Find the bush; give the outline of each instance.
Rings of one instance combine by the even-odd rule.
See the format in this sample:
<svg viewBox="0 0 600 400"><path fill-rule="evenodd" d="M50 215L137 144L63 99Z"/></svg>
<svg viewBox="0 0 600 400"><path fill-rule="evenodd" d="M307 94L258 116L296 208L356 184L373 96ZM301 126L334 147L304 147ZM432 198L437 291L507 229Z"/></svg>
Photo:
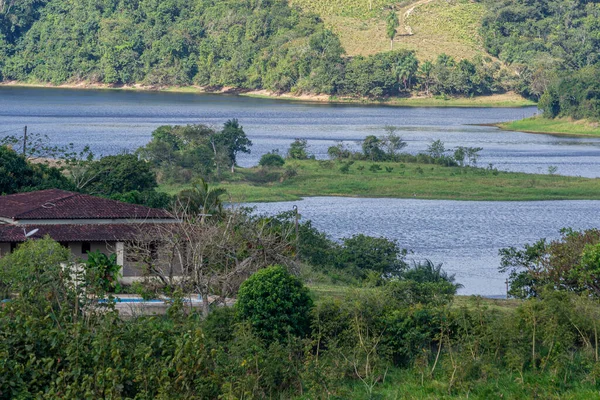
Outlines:
<svg viewBox="0 0 600 400"><path fill-rule="evenodd" d="M267 153L262 156L259 162L259 165L265 167L282 167L285 163L285 162L284 158L277 154L273 153Z"/></svg>
<svg viewBox="0 0 600 400"><path fill-rule="evenodd" d="M238 295L238 300L235 307L240 318L249 322L257 336L269 342L285 340L289 335L296 336L304 336L309 332L310 322L309 316L312 306L312 301L307 290L298 278L294 277L281 266L273 266L257 272L241 285Z"/></svg>
<svg viewBox="0 0 600 400"><path fill-rule="evenodd" d="M406 266L404 259L407 251L400 249L397 242L382 237L378 238L359 234L343 240L343 247L339 252L338 261L339 267L353 269L356 275L366 279L369 271L375 271L384 277L397 276L403 271Z"/></svg>

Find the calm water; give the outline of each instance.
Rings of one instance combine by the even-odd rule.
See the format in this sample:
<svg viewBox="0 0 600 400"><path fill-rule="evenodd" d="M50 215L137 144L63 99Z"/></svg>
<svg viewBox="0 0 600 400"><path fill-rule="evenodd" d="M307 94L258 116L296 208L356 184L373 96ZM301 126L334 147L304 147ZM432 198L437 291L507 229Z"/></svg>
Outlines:
<svg viewBox="0 0 600 400"><path fill-rule="evenodd" d="M400 127L402 136L409 144L406 150L413 153L423 151L432 140L442 139L447 147L470 146L485 148L479 164L486 166L491 162L500 169L518 171L547 173L548 166L557 166L560 174L600 177L600 139L568 138L501 131L495 128L468 125L517 119L535 114L535 108L516 109L408 108L350 105L320 105L230 96L163 93L49 89L0 87L0 132L19 134L25 124L31 131L48 135L57 144L74 143L79 146L90 144L96 153L105 155L134 150L148 142L153 129L164 124L208 123L218 126L230 118L238 118L254 143L251 155L242 155L240 164L246 166L255 165L261 155L274 149L285 151L295 137L308 139L313 153L322 158L326 157L327 148L339 139L354 144L369 134L383 135L383 127L388 124Z"/></svg>
<svg viewBox="0 0 600 400"><path fill-rule="evenodd" d="M423 151L432 140L442 139L448 147L471 146L484 148L479 165L491 163L503 170L545 173L549 166L557 166L560 174L600 177L600 139L572 138L501 131L495 128L472 125L512 120L534 115L535 108L517 109L405 108L351 105L320 105L219 95L212 95L0 87L0 134L20 134L24 125L32 132L48 135L55 145L73 143L80 148L89 144L96 153L105 155L134 150L148 142L152 131L160 125L204 123L219 126L229 118L238 118L254 143L251 154L240 157L240 165L255 165L261 155L274 149L285 151L294 138L308 138L312 153L325 159L327 148L340 139L354 146L368 134L381 135L386 124L398 126L409 145L406 150L413 153ZM374 199L311 198L297 203L304 217L314 220L316 226L338 239L359 232L398 239L402 246L415 251L414 257L443 262L465 286L464 293L499 295L505 293L503 277L496 273L499 262L497 252L499 248L531 242L541 237L556 237L560 228L568 226L578 229L597 226L595 219L600 202L555 202L503 203ZM291 203L258 205L259 210L270 213L291 208Z"/></svg>
<svg viewBox="0 0 600 400"><path fill-rule="evenodd" d="M397 239L401 247L415 251L409 258L418 260L427 258L437 263L443 262L446 270L456 274L457 281L463 284L462 294L478 294L488 296L502 296L506 295L505 276L497 272L500 262L499 249L533 242L541 238L558 238L560 229L564 227L575 227L579 229L600 228L598 217L600 201L500 202L471 202L401 199L369 199L326 197L314 197L295 202L251 204L258 213L272 214L289 210L296 204L303 219L312 220L315 227L328 233L334 240L360 233Z"/></svg>

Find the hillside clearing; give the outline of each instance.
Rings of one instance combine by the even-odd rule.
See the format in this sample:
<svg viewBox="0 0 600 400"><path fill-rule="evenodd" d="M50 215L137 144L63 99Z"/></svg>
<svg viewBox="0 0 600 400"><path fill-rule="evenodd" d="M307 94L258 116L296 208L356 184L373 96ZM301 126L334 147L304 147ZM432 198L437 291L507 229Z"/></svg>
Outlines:
<svg viewBox="0 0 600 400"><path fill-rule="evenodd" d="M478 54L485 54L479 32L479 27L484 11L484 5L466 0L423 0L416 2L392 2L384 0L372 0L373 7L369 11L369 1L343 0L292 0L292 4L296 4L306 10L320 14L328 27L338 34L348 56L369 55L390 50L390 44L386 34L385 13L393 3L400 19L400 27L393 48L414 50L420 60L433 60L440 54L445 53L457 59L471 58Z"/></svg>

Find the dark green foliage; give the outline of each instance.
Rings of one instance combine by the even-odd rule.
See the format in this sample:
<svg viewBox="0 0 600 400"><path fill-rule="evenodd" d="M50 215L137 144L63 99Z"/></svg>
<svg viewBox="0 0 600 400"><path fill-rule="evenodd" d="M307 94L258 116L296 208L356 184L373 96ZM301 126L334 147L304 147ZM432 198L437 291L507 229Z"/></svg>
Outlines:
<svg viewBox="0 0 600 400"><path fill-rule="evenodd" d="M181 191L177 197L178 203L182 205L186 213L193 215L200 214L206 216L211 215L209 216L221 217L223 214L223 202L222 197L227 193L225 189L214 187L210 187L206 181L201 179L193 183L192 188Z"/></svg>
<svg viewBox="0 0 600 400"><path fill-rule="evenodd" d="M94 282L93 286L103 291L101 292L113 292L120 287L118 280L120 277L121 266L117 264L117 258L116 254L112 254L109 256L99 251L87 253L88 258L85 264L85 271L87 275L86 280L88 282Z"/></svg>
<svg viewBox="0 0 600 400"><path fill-rule="evenodd" d="M352 270L356 276L360 276L365 277L369 271L373 271L384 277L395 276L399 276L407 266L404 258L407 252L401 249L396 241L390 240L382 237L377 238L359 234L343 240L343 245L339 252L337 260L340 267Z"/></svg>
<svg viewBox="0 0 600 400"><path fill-rule="evenodd" d="M157 185L156 178L149 163L132 154L121 154L123 155L107 156L102 158L90 164L89 169L89 174L95 177L85 188L88 193L96 195L106 196L110 197L116 194L121 194L134 191L143 192L153 190Z"/></svg>
<svg viewBox="0 0 600 400"><path fill-rule="evenodd" d="M74 186L62 173L59 169L42 164L35 164L28 162L25 158L6 146L0 146L0 194L11 194L19 192L55 188L67 190L75 190Z"/></svg>
<svg viewBox="0 0 600 400"><path fill-rule="evenodd" d="M499 1L487 0L488 13L483 22L482 32L487 50L493 55L517 66L519 73L515 83L515 88L525 95L540 99L540 106L546 116L552 118L560 116L598 120L600 116L598 85L600 54L600 5L595 1L588 0L573 2L565 0L545 0L532 2L527 0L509 0Z"/></svg>
<svg viewBox="0 0 600 400"><path fill-rule="evenodd" d="M128 203L142 205L153 208L157 208L170 209L173 204L173 197L166 193L153 190L139 191L136 190L128 192L114 194L110 196L111 199Z"/></svg>
<svg viewBox="0 0 600 400"><path fill-rule="evenodd" d="M548 242L544 239L540 240L532 245L527 244L520 250L513 247L499 250L502 257L500 272L509 272L510 295L518 298L539 297L544 289L549 287L557 291L587 292L593 296L600 297L600 287L596 284L600 278L596 264L596 248L600 241L600 232L596 229L581 231L575 231L565 228L561 233L561 239Z"/></svg>
<svg viewBox="0 0 600 400"><path fill-rule="evenodd" d="M136 151L138 155L149 162L159 175L161 182L187 183L194 179L207 179L211 177L220 178L222 171L226 168L230 168L233 174L238 152L249 153L252 143L247 137L242 127L236 119L231 119L226 122L220 131L203 124L180 126L161 126L153 132L151 142Z"/></svg>
<svg viewBox="0 0 600 400"><path fill-rule="evenodd" d="M240 288L236 308L239 318L246 321L250 324L257 335L268 342L285 340L289 336L303 336L307 334L310 324L309 318L312 302L307 290L299 279L291 275L282 266L274 266L259 271L252 275Z"/></svg>
<svg viewBox="0 0 600 400"><path fill-rule="evenodd" d="M287 157L291 159L304 160L310 158L307 152L308 146L306 139L300 139L296 138L288 150Z"/></svg>
<svg viewBox="0 0 600 400"><path fill-rule="evenodd" d="M292 314L311 322L304 338L284 333L284 340L268 342L258 335L251 321L237 321L235 308L219 307L204 320L197 313L185 314L177 294L166 316L122 318L110 305L99 310L71 281L68 250L49 239L26 242L14 253L0 260L0 284L9 285L12 301L0 305L0 397L5 398L167 398L172 399L261 398L351 398L535 398L593 398L597 394L599 305L595 299L566 292L542 291L539 298L527 300L510 307L498 302L475 297L452 306L423 297L425 302L406 301L406 281L395 280L385 287L352 291L338 297L325 297L312 306L298 281L290 282L286 272L280 280L259 279L255 284L266 289L256 299L257 303L271 303L269 310L281 315L290 301L276 302L294 292L305 298L303 307L292 307ZM428 272L417 279L430 284L444 274ZM272 330L282 322L280 318L266 328ZM428 296L444 297L432 290ZM263 281L273 283L267 291ZM277 268L262 271L283 271Z"/></svg>
<svg viewBox="0 0 600 400"><path fill-rule="evenodd" d="M12 13L7 14L0 12L0 22L10 25L0 32L9 32L5 37L5 52L12 55L1 69L5 79L38 80L59 83L80 79L111 84L141 83L160 86L175 85L229 86L248 88L265 88L277 91L289 91L294 88L322 92L332 92L340 69L342 50L338 39L324 28L322 23L311 15L304 15L284 1L277 0L258 3L248 3L231 0L216 3L206 0L195 2L182 1L162 2L159 7L153 0L98 3L52 0L36 4L35 10L20 13L27 21L17 22L19 29L11 31Z"/></svg>
<svg viewBox="0 0 600 400"><path fill-rule="evenodd" d="M539 106L543 111L545 117L551 118L558 117L571 117L577 119L583 119L600 120L600 65L596 65L583 68L575 72L563 74L556 78L540 99Z"/></svg>
<svg viewBox="0 0 600 400"><path fill-rule="evenodd" d="M363 140L362 144L362 148L365 159L369 160L374 161L382 160L385 155L384 151L381 148L382 144L382 140L373 135L369 135Z"/></svg>
<svg viewBox="0 0 600 400"><path fill-rule="evenodd" d="M237 159L237 154L241 152L244 153L250 153L250 147L252 146L252 142L247 137L242 126L240 126L237 119L233 119L227 121L224 125L222 131L216 135L215 143L223 146L230 164L232 173L234 169Z"/></svg>
<svg viewBox="0 0 600 400"><path fill-rule="evenodd" d="M285 164L285 160L279 154L273 153L268 153L263 155L259 161L259 165L265 167L281 167Z"/></svg>
<svg viewBox="0 0 600 400"><path fill-rule="evenodd" d="M339 39L314 15L304 13L282 0L270 0L266 2L213 1L205 0L194 2L176 0L157 6L153 0L111 2L107 3L80 2L74 3L64 0L42 0L13 3L0 13L0 79L7 80L52 82L56 84L80 80L117 85L140 83L155 87L199 85L212 88L225 86L246 89L267 89L277 92L305 92L378 98L403 94L422 87L428 93L469 95L504 91L498 64L481 59L430 65L421 70L413 51L393 51L366 57L345 58ZM390 12L387 25L388 38L394 39L399 24L395 12Z"/></svg>

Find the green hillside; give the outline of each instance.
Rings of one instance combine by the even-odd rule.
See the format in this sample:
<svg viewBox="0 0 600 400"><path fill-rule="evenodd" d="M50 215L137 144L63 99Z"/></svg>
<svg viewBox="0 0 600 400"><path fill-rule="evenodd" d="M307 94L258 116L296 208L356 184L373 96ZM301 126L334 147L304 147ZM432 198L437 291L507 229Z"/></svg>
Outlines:
<svg viewBox="0 0 600 400"><path fill-rule="evenodd" d="M89 0L29 0L0 2L0 81L36 84L94 84L114 86L177 87L199 87L210 90L264 91L268 94L323 95L343 99L387 100L391 98L438 97L449 98L516 93L539 102L547 118L566 117L595 121L600 118L599 70L600 50L600 5L592 0L584 0L572 4L567 0L502 0L280 0L245 1L235 0L107 0L100 2Z"/></svg>

